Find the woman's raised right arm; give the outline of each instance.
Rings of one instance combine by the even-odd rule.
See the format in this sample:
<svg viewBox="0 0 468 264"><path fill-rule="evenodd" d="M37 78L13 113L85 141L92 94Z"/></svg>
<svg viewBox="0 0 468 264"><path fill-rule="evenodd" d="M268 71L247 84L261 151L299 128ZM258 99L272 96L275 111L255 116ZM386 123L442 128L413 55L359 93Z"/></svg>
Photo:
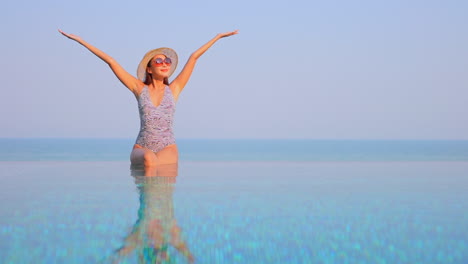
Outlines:
<svg viewBox="0 0 468 264"><path fill-rule="evenodd" d="M88 43L82 39L78 36L71 34L66 33L59 29L59 32L66 37L75 41L87 48L88 50L108 64L118 79L130 90L136 95L137 95L140 88L143 84L142 82L130 74L122 67L111 57L102 51Z"/></svg>

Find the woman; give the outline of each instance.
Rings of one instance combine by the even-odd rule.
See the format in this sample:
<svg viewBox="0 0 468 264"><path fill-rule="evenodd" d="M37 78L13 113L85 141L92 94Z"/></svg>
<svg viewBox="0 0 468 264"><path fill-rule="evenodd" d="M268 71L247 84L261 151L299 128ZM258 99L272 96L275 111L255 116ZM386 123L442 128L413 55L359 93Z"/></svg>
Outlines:
<svg viewBox="0 0 468 264"><path fill-rule="evenodd" d="M74 40L85 47L94 54L108 64L116 76L135 96L138 102L141 123L140 132L137 138L130 157L132 166L137 167L148 167L166 164L178 163L178 152L173 133L173 116L175 108L175 103L190 77L197 60L203 54L219 39L237 34L238 30L230 32L218 34L212 39L193 53L192 53L184 67L177 77L170 83L168 79L174 71L178 61L177 54L171 48L160 48L152 50L145 54L138 67L137 72L137 79L127 72L110 56L88 43L76 35L66 33L60 30L59 32L70 39Z"/></svg>

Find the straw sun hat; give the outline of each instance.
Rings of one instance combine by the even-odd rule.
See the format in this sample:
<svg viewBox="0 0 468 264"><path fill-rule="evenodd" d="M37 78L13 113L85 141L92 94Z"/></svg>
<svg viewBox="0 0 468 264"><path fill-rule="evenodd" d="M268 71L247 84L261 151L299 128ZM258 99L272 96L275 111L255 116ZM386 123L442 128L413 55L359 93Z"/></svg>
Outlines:
<svg viewBox="0 0 468 264"><path fill-rule="evenodd" d="M137 77L143 82L146 75L146 69L149 61L156 55L162 54L163 55L171 59L172 61L171 67L169 72L169 76L171 76L175 70L177 66L178 62L178 58L177 54L173 49L165 47L160 48L151 50L145 54L143 58L139 64L137 70Z"/></svg>

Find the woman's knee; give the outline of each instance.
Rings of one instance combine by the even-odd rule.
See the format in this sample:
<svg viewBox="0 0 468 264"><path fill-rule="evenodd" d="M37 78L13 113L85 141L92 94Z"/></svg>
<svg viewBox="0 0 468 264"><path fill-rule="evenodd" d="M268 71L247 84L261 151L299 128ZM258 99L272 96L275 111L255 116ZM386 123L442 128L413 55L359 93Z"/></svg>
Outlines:
<svg viewBox="0 0 468 264"><path fill-rule="evenodd" d="M137 148L134 148L130 156L130 160L133 166L144 166L144 167L157 165L156 164L157 158L155 154L150 150L136 147Z"/></svg>
<svg viewBox="0 0 468 264"><path fill-rule="evenodd" d="M143 155L143 165L146 167L153 166L157 165L157 158L155 154L151 151L145 151L145 153Z"/></svg>

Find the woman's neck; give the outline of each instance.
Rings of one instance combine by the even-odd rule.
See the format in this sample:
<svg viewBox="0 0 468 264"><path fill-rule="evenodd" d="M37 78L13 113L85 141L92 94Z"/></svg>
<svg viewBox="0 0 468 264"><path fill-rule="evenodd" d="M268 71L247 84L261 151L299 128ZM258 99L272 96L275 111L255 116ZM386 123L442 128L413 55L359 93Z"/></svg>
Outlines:
<svg viewBox="0 0 468 264"><path fill-rule="evenodd" d="M151 83L152 88L159 90L160 90L164 89L166 85L165 85L163 80L155 80L153 79L152 85Z"/></svg>

